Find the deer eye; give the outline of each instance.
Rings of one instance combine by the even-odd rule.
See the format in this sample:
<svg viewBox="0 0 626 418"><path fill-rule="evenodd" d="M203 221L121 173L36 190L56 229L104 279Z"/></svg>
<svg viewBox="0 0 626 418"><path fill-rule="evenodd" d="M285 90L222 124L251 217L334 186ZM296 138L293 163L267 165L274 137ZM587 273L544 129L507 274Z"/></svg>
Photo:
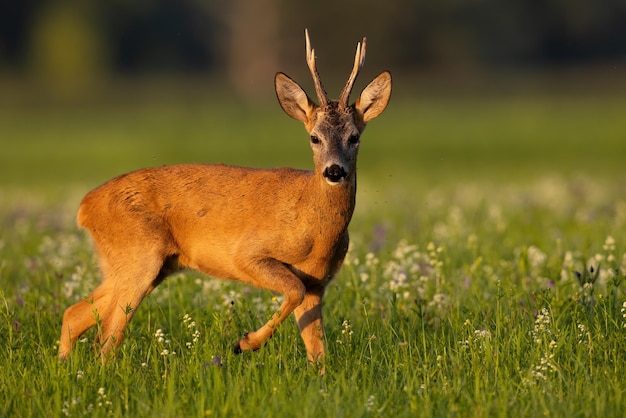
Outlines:
<svg viewBox="0 0 626 418"><path fill-rule="evenodd" d="M314 135L311 135L310 140L312 144L318 144L320 141L318 137Z"/></svg>
<svg viewBox="0 0 626 418"><path fill-rule="evenodd" d="M349 143L354 145L359 143L360 137L358 134L354 134L349 137Z"/></svg>

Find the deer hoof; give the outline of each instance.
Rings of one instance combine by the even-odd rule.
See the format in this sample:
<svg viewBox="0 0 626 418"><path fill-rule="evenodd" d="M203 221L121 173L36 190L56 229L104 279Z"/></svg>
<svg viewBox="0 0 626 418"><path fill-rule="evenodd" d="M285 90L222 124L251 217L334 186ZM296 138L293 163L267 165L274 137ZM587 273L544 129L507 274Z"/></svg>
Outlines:
<svg viewBox="0 0 626 418"><path fill-rule="evenodd" d="M246 340L247 340L249 333L250 332L246 332L243 336L243 338L238 341L235 345L233 349L234 354L241 354L243 351L250 350L249 344L248 344ZM244 346L242 349L242 341Z"/></svg>

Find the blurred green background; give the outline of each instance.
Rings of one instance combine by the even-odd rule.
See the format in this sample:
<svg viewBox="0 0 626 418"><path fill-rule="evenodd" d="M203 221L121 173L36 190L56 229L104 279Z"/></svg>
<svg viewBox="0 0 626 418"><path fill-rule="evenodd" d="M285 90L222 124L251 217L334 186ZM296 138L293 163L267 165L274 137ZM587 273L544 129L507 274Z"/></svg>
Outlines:
<svg viewBox="0 0 626 418"><path fill-rule="evenodd" d="M477 178L498 181L519 181L544 175L595 176L623 182L626 151L626 73L626 4L622 1L507 0L414 2L409 0L293 3L285 0L227 0L77 1L17 1L0 3L0 191L31 189L54 192L71 188L89 189L120 173L147 166L188 162L218 162L265 167L277 166L312 167L304 128L283 114L273 95L273 75L283 70L313 93L312 83L304 60L304 27L309 28L323 81L331 96L337 96L351 67L356 41L368 36L368 57L355 91L384 68L394 74L394 94L388 110L368 127L360 157L360 176L373 183L427 184Z"/></svg>

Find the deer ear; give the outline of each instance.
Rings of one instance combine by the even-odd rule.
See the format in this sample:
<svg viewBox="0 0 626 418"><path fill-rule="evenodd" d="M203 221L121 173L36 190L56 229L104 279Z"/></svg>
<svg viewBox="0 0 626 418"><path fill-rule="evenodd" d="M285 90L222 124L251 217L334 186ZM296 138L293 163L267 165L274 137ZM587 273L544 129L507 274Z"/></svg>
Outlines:
<svg viewBox="0 0 626 418"><path fill-rule="evenodd" d="M384 71L372 80L364 89L354 105L362 117L364 122L367 122L379 116L385 109L390 100L392 85L391 75L389 71Z"/></svg>
<svg viewBox="0 0 626 418"><path fill-rule="evenodd" d="M306 124L308 123L310 115L314 112L316 105L310 99L302 88L294 81L285 74L278 72L275 77L275 89L278 100L283 110L291 117Z"/></svg>

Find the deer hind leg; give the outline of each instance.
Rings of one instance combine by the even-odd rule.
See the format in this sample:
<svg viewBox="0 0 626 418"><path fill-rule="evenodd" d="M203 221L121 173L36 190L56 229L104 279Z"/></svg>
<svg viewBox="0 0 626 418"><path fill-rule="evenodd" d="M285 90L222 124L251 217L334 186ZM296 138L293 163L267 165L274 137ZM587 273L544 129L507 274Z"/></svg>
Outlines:
<svg viewBox="0 0 626 418"><path fill-rule="evenodd" d="M104 282L93 292L89 296L66 309L64 313L60 339L59 356L62 360L67 357L74 346L78 338L85 332L97 323L99 313L103 312L110 303L111 298L113 294L112 287L113 282Z"/></svg>
<svg viewBox="0 0 626 418"><path fill-rule="evenodd" d="M248 266L245 277L240 278L243 281L249 283L257 287L270 290L281 293L285 296L285 299L279 308L264 325L255 331L247 333L236 344L233 351L238 354L243 351L256 350L262 347L273 334L277 328L294 310L303 300L305 293L305 287L301 280L282 263L273 259L267 259Z"/></svg>
<svg viewBox="0 0 626 418"><path fill-rule="evenodd" d="M76 341L82 334L95 325L99 325L99 331L95 341L101 345L100 352L104 361L110 350L121 343L126 327L144 297L151 292L162 279L163 257L157 256L150 256L133 252L133 256L109 257L101 262L104 281L93 293L83 300L69 307L64 314L60 342L59 355L61 359L67 358Z"/></svg>

